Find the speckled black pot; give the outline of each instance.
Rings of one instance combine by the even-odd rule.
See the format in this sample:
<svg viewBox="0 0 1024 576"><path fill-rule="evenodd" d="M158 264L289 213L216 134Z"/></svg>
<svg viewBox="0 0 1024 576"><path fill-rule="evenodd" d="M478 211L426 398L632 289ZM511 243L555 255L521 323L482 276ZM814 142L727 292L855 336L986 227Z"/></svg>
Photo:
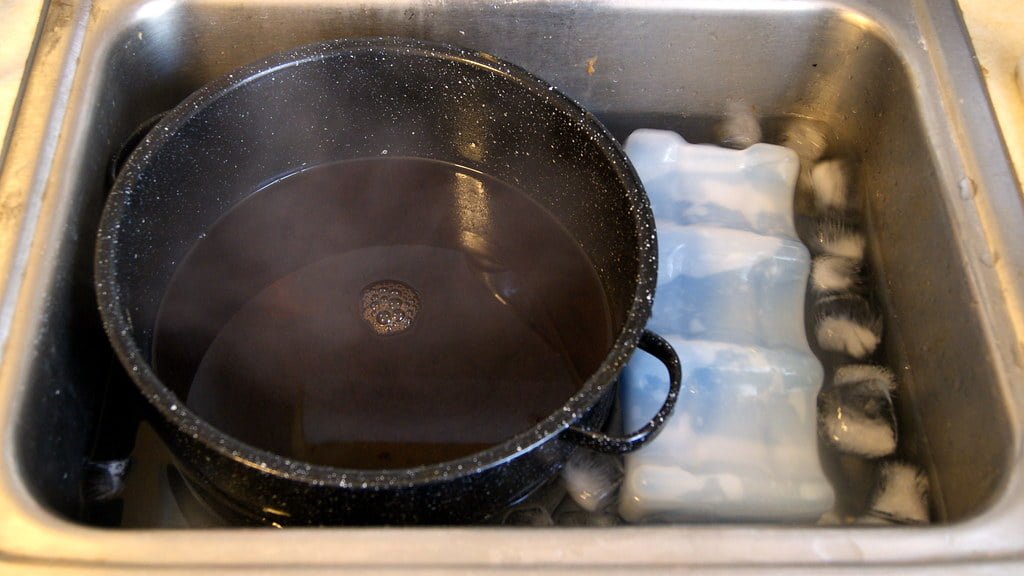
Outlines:
<svg viewBox="0 0 1024 576"><path fill-rule="evenodd" d="M650 314L656 277L656 241L653 217L637 176L612 136L580 106L535 76L489 55L446 46L399 39L329 41L296 49L241 69L206 86L165 116L132 153L114 185L100 225L96 259L96 287L105 328L121 361L154 410L156 423L192 484L222 510L232 510L236 519L287 524L377 523L449 523L477 520L516 501L551 478L578 444L610 452L628 452L653 437L672 408L679 385L679 362L666 342L642 330ZM176 264L216 219L245 195L226 192L256 190L262 183L298 167L386 153L450 161L494 176L523 189L561 221L585 249L597 269L610 302L616 339L603 364L561 409L531 429L499 445L461 460L407 470L361 471L309 465L254 448L218 431L192 413L175 393L161 382L149 364L155 316ZM637 344L665 361L674 385L663 409L647 426L626 438L611 438L598 432L612 403L617 375Z"/></svg>

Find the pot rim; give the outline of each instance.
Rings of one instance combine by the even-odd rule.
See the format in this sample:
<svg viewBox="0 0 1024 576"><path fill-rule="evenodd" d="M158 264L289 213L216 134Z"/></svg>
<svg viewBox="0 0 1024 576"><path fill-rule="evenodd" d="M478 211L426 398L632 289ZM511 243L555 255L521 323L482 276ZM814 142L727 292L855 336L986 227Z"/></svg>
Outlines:
<svg viewBox="0 0 1024 576"><path fill-rule="evenodd" d="M131 155L114 184L105 206L98 229L94 279L100 311L106 333L123 367L150 404L180 434L184 434L222 456L260 472L314 486L330 485L358 489L402 488L461 478L508 462L556 436L583 417L615 384L615 380L635 347L652 309L657 269L657 247L653 215L639 179L619 144L605 127L582 106L551 85L523 69L491 55L446 44L392 37L330 40L284 51L247 65L206 84L165 115ZM454 460L412 468L383 470L347 469L309 463L285 457L251 445L222 432L191 411L177 395L161 382L132 336L133 329L118 288L117 226L125 214L125 201L131 193L132 185L147 167L150 158L201 110L216 100L251 81L285 68L343 55L370 52L379 57L421 56L445 59L488 70L534 92L552 106L579 120L572 125L600 145L606 160L618 176L637 234L637 268L636 289L622 328L600 366L587 379L579 390L557 411L526 431L477 453Z"/></svg>

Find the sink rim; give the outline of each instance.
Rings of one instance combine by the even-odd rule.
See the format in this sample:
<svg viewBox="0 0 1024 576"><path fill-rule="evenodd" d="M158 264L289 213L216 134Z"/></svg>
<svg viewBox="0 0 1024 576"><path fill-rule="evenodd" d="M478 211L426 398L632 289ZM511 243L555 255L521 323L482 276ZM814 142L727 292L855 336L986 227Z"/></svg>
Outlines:
<svg viewBox="0 0 1024 576"><path fill-rule="evenodd" d="M863 563L871 567L931 563L1024 560L1021 520L1024 516L1024 480L1012 472L996 500L977 516L952 524L913 528L839 528L756 526L632 526L600 531L568 528L519 530L470 528L364 529L342 528L291 529L283 533L266 530L108 530L78 525L47 512L28 493L8 456L0 470L0 557L2 562L52 561L86 565L229 567L293 565L292 558L301 557L309 568L343 565L382 568L482 568L505 562L526 568L693 566L774 566L812 565L822 562ZM1014 276L1024 262L1024 216L1021 197L1000 139L993 144L990 130L997 130L991 107L965 104L986 97L954 0L918 1L911 10L916 30L897 25L900 9L865 0L845 3L800 1L796 7L836 10L876 27L902 58L919 94L933 88L941 99L920 106L932 142L948 135L948 144L935 149L944 182L958 182L957 175L968 175L983 193L969 207L950 211L972 243L995 247L1000 257L994 269L975 261L968 271L988 308L981 310L995 339L1001 390L1017 416L1024 410L1024 391L1011 384L1023 382L1021 328L1024 281ZM43 191L59 184L59 174L50 182L55 162L72 163L65 139L80 139L80 134L61 134L64 117L95 85L73 90L87 34L100 34L113 41L116 13L167 0L106 5L103 0L50 6L62 15L47 20L25 90L0 181L0 199L20 198L22 210L5 225L18 224L16 233L0 234L0 263L4 288L0 312L0 335L5 349L0 372L0 395L8 396L27 369L27 360L7 353L30 348L32 337L13 318L36 314L45 303L31 288L44 282L24 273L39 233L60 209ZM0 402L4 438L12 436L12 402ZM169 558L165 551L179 546L190 550L187 558ZM29 185L15 191L25 171L32 176ZM728 6L766 6L764 2L730 2ZM1016 423L1014 453L1020 455L1020 429ZM393 558L396 545L408 549L405 558ZM36 162L59 148L65 156ZM335 540L343 535L352 545L337 546Z"/></svg>

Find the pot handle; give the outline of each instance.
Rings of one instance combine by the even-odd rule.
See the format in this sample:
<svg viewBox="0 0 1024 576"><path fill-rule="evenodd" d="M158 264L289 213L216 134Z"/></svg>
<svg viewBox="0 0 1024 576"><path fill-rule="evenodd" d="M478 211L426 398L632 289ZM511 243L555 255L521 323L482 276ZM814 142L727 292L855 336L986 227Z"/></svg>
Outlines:
<svg viewBox="0 0 1024 576"><path fill-rule="evenodd" d="M662 406L654 417L638 430L626 436L612 436L596 431L587 430L574 426L568 427L563 438L573 443L599 452L613 454L624 454L639 449L658 435L674 408L681 388L682 378L681 366L676 352L666 340L649 330L644 330L637 344L637 348L655 357L665 365L669 374L669 388L667 396Z"/></svg>
<svg viewBox="0 0 1024 576"><path fill-rule="evenodd" d="M132 152L140 145L142 141L152 130L166 114L166 112L161 112L149 118L137 127L125 140L110 160L108 167L108 184L107 188L110 188L126 164Z"/></svg>

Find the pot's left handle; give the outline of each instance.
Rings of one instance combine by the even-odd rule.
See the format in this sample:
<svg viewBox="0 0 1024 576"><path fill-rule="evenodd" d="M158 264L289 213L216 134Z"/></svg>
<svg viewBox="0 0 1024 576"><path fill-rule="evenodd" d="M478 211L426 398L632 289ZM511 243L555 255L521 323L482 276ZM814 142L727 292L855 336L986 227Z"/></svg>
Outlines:
<svg viewBox="0 0 1024 576"><path fill-rule="evenodd" d="M108 165L107 188L109 189L125 166L131 154L166 114L166 112L161 112L149 118L137 127L122 144L111 158Z"/></svg>
<svg viewBox="0 0 1024 576"><path fill-rule="evenodd" d="M573 426L567 429L563 437L572 443L604 453L617 454L625 454L640 448L656 437L673 411L681 388L682 376L680 362L675 351L667 341L658 335L645 329L638 342L638 348L660 360L668 368L669 378L669 389L665 401L655 416L639 429L625 436L614 436Z"/></svg>

